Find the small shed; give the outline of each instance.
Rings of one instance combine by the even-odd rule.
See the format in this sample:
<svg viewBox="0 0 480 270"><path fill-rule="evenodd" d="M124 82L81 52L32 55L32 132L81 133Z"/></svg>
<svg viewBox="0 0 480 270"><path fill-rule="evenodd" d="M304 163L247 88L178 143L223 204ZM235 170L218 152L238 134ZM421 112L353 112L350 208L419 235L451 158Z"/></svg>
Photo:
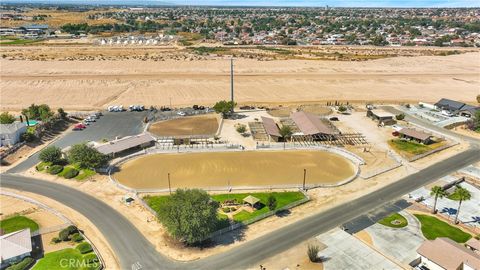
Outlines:
<svg viewBox="0 0 480 270"><path fill-rule="evenodd" d="M278 142L281 137L281 135L278 127L274 120L271 118L264 117L262 116L261 118L266 132L269 137L269 139L274 141Z"/></svg>
<svg viewBox="0 0 480 270"><path fill-rule="evenodd" d="M255 205L261 200L253 196L249 195L243 199L243 201L253 207L255 207Z"/></svg>
<svg viewBox="0 0 480 270"><path fill-rule="evenodd" d="M378 121L379 124L388 125L392 125L396 124L396 120L393 118L396 116L388 112L381 110L368 110L366 116L376 121Z"/></svg>
<svg viewBox="0 0 480 270"><path fill-rule="evenodd" d="M431 143L433 135L428 133L410 128L402 128L399 132L401 138L403 138L416 141L420 143L427 144Z"/></svg>
<svg viewBox="0 0 480 270"><path fill-rule="evenodd" d="M0 124L0 146L12 146L19 142L21 138L21 135L27 131L27 127L25 123L26 122L17 122L19 121L9 124Z"/></svg>

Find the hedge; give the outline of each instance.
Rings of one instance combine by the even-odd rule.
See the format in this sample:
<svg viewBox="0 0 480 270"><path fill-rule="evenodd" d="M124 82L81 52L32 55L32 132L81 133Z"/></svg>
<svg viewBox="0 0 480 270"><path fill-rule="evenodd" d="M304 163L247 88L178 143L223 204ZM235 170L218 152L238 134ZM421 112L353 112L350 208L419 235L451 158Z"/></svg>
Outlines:
<svg viewBox="0 0 480 270"><path fill-rule="evenodd" d="M75 233L71 236L71 240L75 242L80 242L84 239L82 235L78 233Z"/></svg>
<svg viewBox="0 0 480 270"><path fill-rule="evenodd" d="M71 225L64 229L59 232L59 239L63 241L67 241L71 239L70 238L69 236L73 234L78 232L78 230L75 226Z"/></svg>
<svg viewBox="0 0 480 270"><path fill-rule="evenodd" d="M83 257L84 261L88 264L95 263L99 261L99 260L96 254L92 253L90 254L88 254Z"/></svg>
<svg viewBox="0 0 480 270"><path fill-rule="evenodd" d="M63 170L63 166L59 165L53 165L48 168L47 172L53 175L55 175L59 173Z"/></svg>
<svg viewBox="0 0 480 270"><path fill-rule="evenodd" d="M77 245L76 249L80 251L80 253L85 254L91 252L93 250L90 244L86 242L84 242Z"/></svg>
<svg viewBox="0 0 480 270"><path fill-rule="evenodd" d="M64 178L69 179L76 177L79 173L79 171L73 168L69 168L67 172L66 171L64 175L63 176Z"/></svg>
<svg viewBox="0 0 480 270"><path fill-rule="evenodd" d="M29 268L35 261L33 258L29 257L25 257L23 260L6 268L6 270L22 270L29 269Z"/></svg>

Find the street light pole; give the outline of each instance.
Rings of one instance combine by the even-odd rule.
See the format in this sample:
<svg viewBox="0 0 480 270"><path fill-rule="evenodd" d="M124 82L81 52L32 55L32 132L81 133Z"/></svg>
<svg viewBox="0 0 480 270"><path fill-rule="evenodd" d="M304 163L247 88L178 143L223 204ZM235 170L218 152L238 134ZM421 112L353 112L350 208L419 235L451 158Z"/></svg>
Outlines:
<svg viewBox="0 0 480 270"><path fill-rule="evenodd" d="M170 196L171 194L171 186L170 177L170 173L168 173L168 178L169 192Z"/></svg>
<svg viewBox="0 0 480 270"><path fill-rule="evenodd" d="M306 169L304 169L303 185L303 190L305 190L306 178Z"/></svg>

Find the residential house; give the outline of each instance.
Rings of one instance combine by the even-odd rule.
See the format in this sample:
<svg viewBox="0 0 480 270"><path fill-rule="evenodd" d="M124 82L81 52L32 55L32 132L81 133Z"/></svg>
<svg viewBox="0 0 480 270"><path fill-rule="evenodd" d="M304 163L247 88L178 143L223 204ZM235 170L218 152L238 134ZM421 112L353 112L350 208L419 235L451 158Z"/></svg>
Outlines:
<svg viewBox="0 0 480 270"><path fill-rule="evenodd" d="M418 255L420 256L419 261L421 269L438 270L480 270L480 255L461 245L448 238L439 237L434 240L426 240L417 250Z"/></svg>
<svg viewBox="0 0 480 270"><path fill-rule="evenodd" d="M27 127L25 123L26 122L15 122L11 124L0 124L0 146L12 146L19 142L21 138L21 135L27 131Z"/></svg>
<svg viewBox="0 0 480 270"><path fill-rule="evenodd" d="M7 266L13 263L17 262L30 255L32 250L32 246L31 233L29 228L17 231L0 236L0 263L2 269Z"/></svg>

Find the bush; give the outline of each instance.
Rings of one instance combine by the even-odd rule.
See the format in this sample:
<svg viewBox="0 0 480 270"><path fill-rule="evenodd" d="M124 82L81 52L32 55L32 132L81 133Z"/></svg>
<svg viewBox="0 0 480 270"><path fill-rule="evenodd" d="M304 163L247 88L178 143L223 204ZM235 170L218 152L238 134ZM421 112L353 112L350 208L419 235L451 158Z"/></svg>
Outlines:
<svg viewBox="0 0 480 270"><path fill-rule="evenodd" d="M310 261L312 262L316 262L318 261L318 257L319 247L316 245L308 245L308 248L307 253Z"/></svg>
<svg viewBox="0 0 480 270"><path fill-rule="evenodd" d="M277 201L275 197L276 196L270 195L267 200L267 205L270 211L273 211L277 206Z"/></svg>
<svg viewBox="0 0 480 270"><path fill-rule="evenodd" d="M95 263L99 261L99 260L96 254L92 253L93 254L88 254L83 257L84 261L88 264Z"/></svg>
<svg viewBox="0 0 480 270"><path fill-rule="evenodd" d="M82 242L80 241L84 240L83 236L79 233L75 233L71 236L71 240L75 242Z"/></svg>
<svg viewBox="0 0 480 270"><path fill-rule="evenodd" d="M33 133L29 132L28 132L21 134L21 141L30 142L34 141L36 137Z"/></svg>
<svg viewBox="0 0 480 270"><path fill-rule="evenodd" d="M338 111L344 113L342 112L346 112L347 111L347 107L346 107L342 105L341 104L338 108Z"/></svg>
<svg viewBox="0 0 480 270"><path fill-rule="evenodd" d="M38 171L42 171L46 168L47 168L52 165L50 162L43 162L39 163L36 167L37 172Z"/></svg>
<svg viewBox="0 0 480 270"><path fill-rule="evenodd" d="M63 176L64 178L69 179L76 177L79 173L79 171L73 168L69 168L69 170L65 172L65 174Z"/></svg>
<svg viewBox="0 0 480 270"><path fill-rule="evenodd" d="M64 229L59 232L59 239L62 241L66 241L70 240L70 235L71 235L78 232L78 230L75 226L71 225Z"/></svg>
<svg viewBox="0 0 480 270"><path fill-rule="evenodd" d="M85 254L91 252L93 250L91 245L89 244L90 243L84 242L77 245L76 249L80 251L80 253Z"/></svg>
<svg viewBox="0 0 480 270"><path fill-rule="evenodd" d="M53 239L52 237L51 243L58 243L62 241L60 238L56 237L54 237Z"/></svg>
<svg viewBox="0 0 480 270"><path fill-rule="evenodd" d="M396 120L404 120L405 118L405 114L401 113L402 114L399 114L395 116Z"/></svg>
<svg viewBox="0 0 480 270"><path fill-rule="evenodd" d="M247 130L245 125L241 124L236 127L236 131L241 134L245 133Z"/></svg>
<svg viewBox="0 0 480 270"><path fill-rule="evenodd" d="M62 152L60 148L55 146L51 146L47 147L40 151L39 158L42 162L50 162L54 164L59 164L62 159Z"/></svg>
<svg viewBox="0 0 480 270"><path fill-rule="evenodd" d="M50 166L47 170L47 172L53 175L55 175L59 173L63 170L63 166L59 165L54 165Z"/></svg>
<svg viewBox="0 0 480 270"><path fill-rule="evenodd" d="M33 258L29 257L24 257L23 260L6 268L6 270L24 270L29 269L29 267L33 264L35 260Z"/></svg>

